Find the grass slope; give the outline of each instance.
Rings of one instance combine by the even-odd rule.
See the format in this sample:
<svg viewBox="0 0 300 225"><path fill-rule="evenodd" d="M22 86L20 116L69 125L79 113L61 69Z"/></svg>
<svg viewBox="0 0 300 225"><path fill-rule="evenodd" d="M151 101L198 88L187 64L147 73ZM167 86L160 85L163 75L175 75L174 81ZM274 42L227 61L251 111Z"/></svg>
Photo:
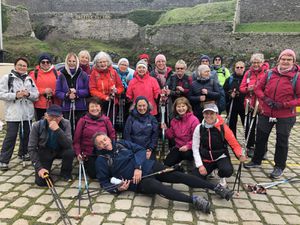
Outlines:
<svg viewBox="0 0 300 225"><path fill-rule="evenodd" d="M172 24L187 23L191 23L195 24L204 21L232 21L234 16L235 9L235 5L236 1L233 0L229 1L212 3L200 4L193 7L189 7L174 9L169 11L162 15L155 25L165 25Z"/></svg>
<svg viewBox="0 0 300 225"><path fill-rule="evenodd" d="M263 22L261 23L252 23L242 24L238 25L237 30L235 31L240 32L300 32L300 22Z"/></svg>

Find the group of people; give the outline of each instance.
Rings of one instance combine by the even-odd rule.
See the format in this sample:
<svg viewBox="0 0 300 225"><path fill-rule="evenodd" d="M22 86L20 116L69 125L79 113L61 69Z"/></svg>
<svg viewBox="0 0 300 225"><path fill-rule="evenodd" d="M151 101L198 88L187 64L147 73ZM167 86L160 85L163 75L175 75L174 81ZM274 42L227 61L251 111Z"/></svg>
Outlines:
<svg viewBox="0 0 300 225"><path fill-rule="evenodd" d="M261 53L252 54L250 67L246 72L245 63L241 61L235 62L232 75L224 65L222 57L218 55L214 57L212 66L208 55L201 55L197 70L190 76L186 75L187 65L183 60L176 61L174 73L167 65L166 57L159 53L155 58L155 66L150 65L150 57L146 54L140 55L134 71L130 69L128 59L122 57L115 68L109 54L100 51L94 58L92 67L90 67L91 57L87 51L81 51L78 56L74 53L67 54L64 66L56 71L49 54L44 53L39 56L36 68L28 74L28 60L22 57L15 60L14 69L0 79L0 99L6 102L6 114L7 129L0 155L0 169L7 170L19 130L20 145L18 155L23 160L31 160L35 169L35 183L41 186L46 185L43 177L45 173L50 173L53 160L58 157L62 157L61 177L68 181L72 180L72 166L74 155L79 161L83 160L88 175L93 179L97 178L104 189L113 185L110 178L120 179L121 183L114 189L109 189L110 192L119 192L127 189L148 194L160 194L169 199L191 203L198 209L206 213L210 211L210 202L198 196L189 197L163 184L160 182L183 183L193 187L207 188L213 190L223 198L230 199L234 193L227 188L226 178L232 176L233 170L228 147L232 149L236 157L243 163L247 160L246 154L253 159L249 162L244 164L245 168L259 167L267 150L267 141L272 128L276 124L275 167L270 177L279 178L285 169L288 151L288 139L296 118L295 106L300 105L300 92L298 75L300 68L296 63L296 54L292 49L286 49L279 54L277 66L270 70ZM174 167L183 160L194 162L195 168L188 174L177 171L156 175L155 173L168 167ZM160 136L169 139L169 152L162 164L157 161L158 141ZM239 114L245 130L245 153L236 138L236 129ZM218 171L220 184L213 184L205 179L214 170ZM116 129L122 132L124 140L117 141ZM226 121L219 115L226 109L227 115ZM37 121L32 125L33 118Z"/></svg>

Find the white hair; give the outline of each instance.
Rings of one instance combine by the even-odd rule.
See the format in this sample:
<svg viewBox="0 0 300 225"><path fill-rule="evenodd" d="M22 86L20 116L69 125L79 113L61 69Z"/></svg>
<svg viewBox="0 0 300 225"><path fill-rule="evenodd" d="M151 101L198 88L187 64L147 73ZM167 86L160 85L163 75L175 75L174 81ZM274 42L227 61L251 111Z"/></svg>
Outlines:
<svg viewBox="0 0 300 225"><path fill-rule="evenodd" d="M101 59L105 58L108 62L108 66L111 66L112 64L113 63L111 58L109 54L105 52L102 51L98 53L95 57L93 61L94 66L97 62L98 61Z"/></svg>

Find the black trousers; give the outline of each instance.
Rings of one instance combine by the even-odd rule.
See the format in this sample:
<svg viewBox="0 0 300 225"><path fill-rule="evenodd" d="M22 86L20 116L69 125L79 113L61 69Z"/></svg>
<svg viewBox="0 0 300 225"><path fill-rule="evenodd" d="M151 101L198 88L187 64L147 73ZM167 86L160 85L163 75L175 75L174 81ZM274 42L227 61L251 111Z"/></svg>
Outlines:
<svg viewBox="0 0 300 225"><path fill-rule="evenodd" d="M37 121L42 119L43 118L46 111L46 109L39 108L35 108L35 120Z"/></svg>
<svg viewBox="0 0 300 225"><path fill-rule="evenodd" d="M233 172L233 167L231 161L229 157L225 157L218 160L217 161L208 163L209 162L203 162L203 166L205 167L207 171L207 175L204 176L200 174L198 168L196 168L193 172L193 174L197 176L202 178L206 178L213 170L218 169L218 176L222 178L232 176Z"/></svg>
<svg viewBox="0 0 300 225"><path fill-rule="evenodd" d="M257 133L256 136L256 146L254 154L252 161L257 164L261 164L261 162L265 153L265 147L268 141L269 136L274 125L276 126L276 142L274 159L275 163L275 166L280 168L283 170L285 169L288 152L289 138L291 130L294 125L296 121L296 117L282 118L277 118L277 122L269 122L269 117L260 115L258 119Z"/></svg>
<svg viewBox="0 0 300 225"><path fill-rule="evenodd" d="M142 179L138 186L137 192L145 194L158 194L165 198L172 200L177 201L192 203L192 197L189 196L177 190L176 190L169 186L163 184L162 182L171 183L182 183L187 185L192 188L205 188L213 190L215 187L215 185L207 181L195 176L187 174L177 171L169 172L153 176L148 178ZM160 171L166 168L164 165L156 161L154 164L152 172Z"/></svg>
<svg viewBox="0 0 300 225"><path fill-rule="evenodd" d="M245 110L243 104L242 106L236 105L238 104L233 104L233 105L229 122L229 128L231 129L235 136L236 138L236 134L237 126L238 117L239 115L243 125L244 125L245 114ZM229 113L230 107L228 108L227 109L227 116Z"/></svg>
<svg viewBox="0 0 300 225"><path fill-rule="evenodd" d="M29 136L30 130L29 123L28 121L24 121L22 122L7 122L7 128L6 135L3 142L0 157L0 162L8 164L12 156L13 152L15 146L18 133L19 131L19 136L20 142L18 154L20 156L27 154L28 150L27 145L28 147ZM31 120L30 123L31 125Z"/></svg>
<svg viewBox="0 0 300 225"><path fill-rule="evenodd" d="M73 119L73 112L71 111L67 111L63 112L63 116L64 118L69 120L70 118L71 130L72 134L72 138L74 137L74 133L75 133L76 126L80 118L84 116L86 112L85 110L75 110L74 113L75 117L74 117L75 119ZM72 122L75 120L75 124Z"/></svg>
<svg viewBox="0 0 300 225"><path fill-rule="evenodd" d="M185 152L181 152L177 147L173 147L170 151L165 160L164 159L164 164L168 166L172 166L179 163L183 160L186 160L193 161L193 155L192 150L189 150Z"/></svg>
<svg viewBox="0 0 300 225"><path fill-rule="evenodd" d="M60 175L65 176L71 176L73 159L74 159L74 154L75 156L73 149L64 149L63 148L56 150L46 149L42 149L38 151L38 153L39 159L42 165L42 167L46 169L51 173L51 169L54 159L58 158L62 158L62 163L61 168ZM35 183L39 186L45 186L47 185L44 179L40 177L39 178L38 172L36 169L35 174Z"/></svg>
<svg viewBox="0 0 300 225"><path fill-rule="evenodd" d="M96 157L94 156L86 156L85 160L84 161L84 165L86 172L91 179L96 179L96 172L95 165Z"/></svg>

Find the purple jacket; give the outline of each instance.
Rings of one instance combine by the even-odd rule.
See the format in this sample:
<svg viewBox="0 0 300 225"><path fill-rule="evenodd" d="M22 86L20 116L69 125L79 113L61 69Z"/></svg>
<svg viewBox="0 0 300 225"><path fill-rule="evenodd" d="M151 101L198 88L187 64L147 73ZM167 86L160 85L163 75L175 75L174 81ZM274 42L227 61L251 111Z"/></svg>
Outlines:
<svg viewBox="0 0 300 225"><path fill-rule="evenodd" d="M76 127L73 144L73 146L74 150L77 156L81 153L85 153L84 154L89 156L93 154L93 144L92 139L94 134L98 132L103 132L107 134L112 140L115 140L116 136L115 131L110 120L107 116L103 115L101 115L98 119L94 119L87 113L86 115L81 118L80 119Z"/></svg>
<svg viewBox="0 0 300 225"><path fill-rule="evenodd" d="M199 120L198 119L192 112L188 112L182 117L176 117L172 119L170 124L170 128L166 130L166 135L168 139L175 139L176 147L179 148L185 145L187 145L189 149L192 149L192 142L193 134L195 127L199 124Z"/></svg>
<svg viewBox="0 0 300 225"><path fill-rule="evenodd" d="M89 96L89 78L87 74L80 68L79 67L74 77L76 77L77 75L75 90L76 88L76 93L77 97L75 100L75 110L86 110L87 108L86 104L86 100L85 98ZM56 82L56 91L55 93L56 97L62 100L62 105L63 111L70 111L70 103L71 103L70 99L66 96L69 91L70 88L68 82L69 81L71 80L71 76L67 73L65 69L61 70L61 74L58 78Z"/></svg>

